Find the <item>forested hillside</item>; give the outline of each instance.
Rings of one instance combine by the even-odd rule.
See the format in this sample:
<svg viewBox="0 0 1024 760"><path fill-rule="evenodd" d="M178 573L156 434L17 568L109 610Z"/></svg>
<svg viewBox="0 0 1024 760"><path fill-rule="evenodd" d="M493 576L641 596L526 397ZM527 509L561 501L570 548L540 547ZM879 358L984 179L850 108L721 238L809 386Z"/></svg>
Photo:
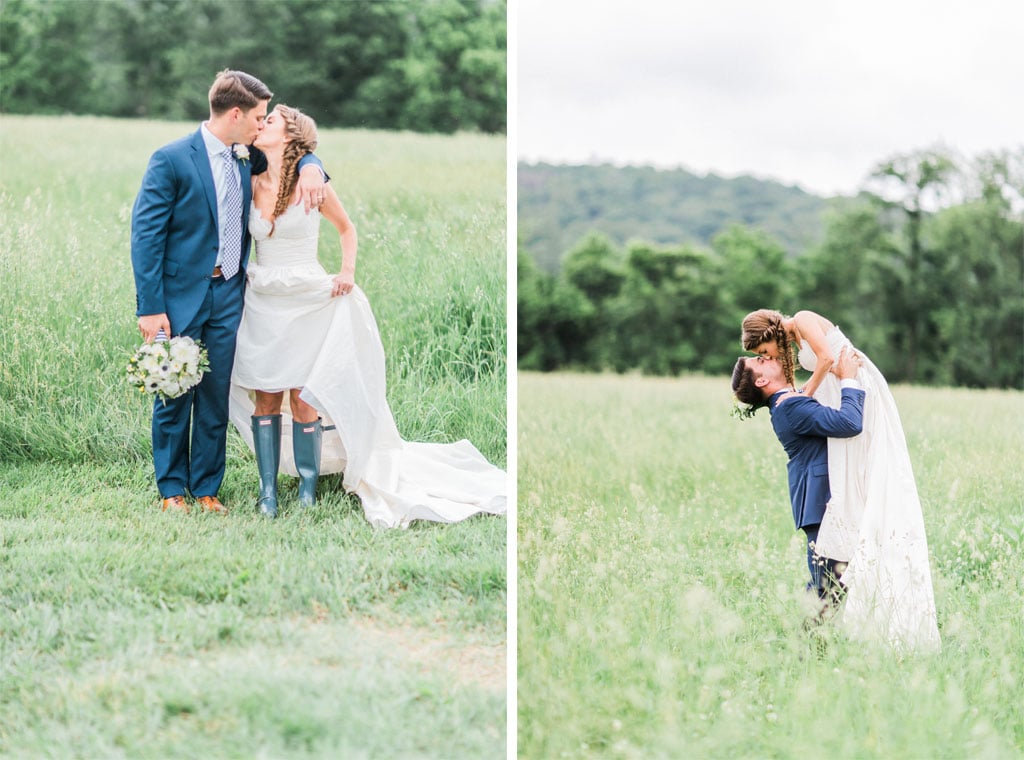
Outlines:
<svg viewBox="0 0 1024 760"><path fill-rule="evenodd" d="M657 243L709 245L714 236L735 223L768 233L791 255L803 252L809 245L819 242L823 233L822 215L829 202L798 188L749 177L729 179L710 174L702 177L681 169L661 170L650 167L617 167L609 165L564 166L520 163L518 167L518 236L523 247L544 271L557 272L563 255L587 233L600 232L619 245L634 239Z"/></svg>

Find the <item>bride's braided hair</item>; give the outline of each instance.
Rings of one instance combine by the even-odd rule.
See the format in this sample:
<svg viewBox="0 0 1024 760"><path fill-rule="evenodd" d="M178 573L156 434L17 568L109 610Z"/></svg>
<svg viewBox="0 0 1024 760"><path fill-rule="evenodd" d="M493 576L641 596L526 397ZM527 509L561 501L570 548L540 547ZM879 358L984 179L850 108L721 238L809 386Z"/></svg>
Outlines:
<svg viewBox="0 0 1024 760"><path fill-rule="evenodd" d="M297 109L279 103L276 108L285 122L285 135L287 139L284 149L279 190L273 214L273 221L287 210L298 180L298 171L297 164L302 157L316 149L318 142L317 128L314 120Z"/></svg>
<svg viewBox="0 0 1024 760"><path fill-rule="evenodd" d="M777 311L765 309L760 309L749 314L743 319L741 341L744 349L753 352L762 344L766 342L774 342L778 349L779 357L787 382L794 383L794 376L795 364L793 349L789 336L783 324L784 315Z"/></svg>

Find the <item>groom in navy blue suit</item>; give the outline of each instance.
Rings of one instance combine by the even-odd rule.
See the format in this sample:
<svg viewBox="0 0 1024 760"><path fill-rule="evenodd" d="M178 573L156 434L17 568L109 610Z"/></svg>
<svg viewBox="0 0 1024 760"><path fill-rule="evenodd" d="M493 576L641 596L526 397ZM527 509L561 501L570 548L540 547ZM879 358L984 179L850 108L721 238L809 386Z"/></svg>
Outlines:
<svg viewBox="0 0 1024 760"><path fill-rule="evenodd" d="M732 388L738 400L749 405L751 410L768 405L776 435L788 454L788 478L793 517L796 527L805 531L808 543L808 566L811 576L809 588L825 599L838 593L836 577L838 573L835 561L818 556L813 550L831 493L828 474L827 438L851 438L861 433L865 393L855 378L859 365L857 358L844 349L832 370L841 380L841 406L837 410L821 404L813 398L797 392L786 379L782 365L778 360L765 357L741 357L736 363L732 378Z"/></svg>
<svg viewBox="0 0 1024 760"><path fill-rule="evenodd" d="M186 492L196 498L205 511L227 512L217 495L224 475L229 391L237 331L241 318L250 241L248 222L251 194L251 176L266 170L266 158L250 144L263 127L272 93L260 80L243 72L226 70L219 73L209 92L210 118L195 132L153 153L132 211L131 257L136 287L138 326L145 340L150 342L162 331L168 338L182 334L203 342L209 354L210 368L196 389L166 403L155 400L152 427L154 467L164 509L187 511ZM319 160L310 154L300 161L300 186L307 209L323 200L324 175Z"/></svg>

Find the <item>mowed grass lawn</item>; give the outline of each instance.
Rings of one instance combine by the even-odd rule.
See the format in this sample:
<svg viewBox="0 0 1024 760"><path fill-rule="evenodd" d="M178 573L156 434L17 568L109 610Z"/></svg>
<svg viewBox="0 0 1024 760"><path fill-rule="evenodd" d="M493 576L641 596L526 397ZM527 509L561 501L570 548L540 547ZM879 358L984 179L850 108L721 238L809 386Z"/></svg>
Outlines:
<svg viewBox="0 0 1024 760"><path fill-rule="evenodd" d="M407 531L374 531L335 475L321 479L321 504L305 515L295 510L295 479L281 477L283 517L273 523L257 517L255 459L231 430L226 478L220 496L231 509L230 516L161 514L150 455L151 400L127 386L124 362L139 342L128 244L130 209L152 151L198 126L95 118L0 117L0 722L0 756L116 758L323 757L502 757L506 746L506 519L486 517L455 525L417 524ZM505 141L501 137L322 130L319 152L359 232L357 279L372 302L388 355L388 395L399 429L408 440L446 441L468 438L501 467L506 457L505 272ZM329 268L340 264L339 240L325 221L319 254Z"/></svg>
<svg viewBox="0 0 1024 760"><path fill-rule="evenodd" d="M520 757L709 758L1014 758L1024 756L1024 559L1021 552L1024 535L1024 393L895 387L924 509L943 647L941 654L900 659L885 651L851 643L832 632L820 646L803 632L804 541L793 529L786 482L786 457L764 412L748 422L732 419L728 378L518 374L518 736Z"/></svg>

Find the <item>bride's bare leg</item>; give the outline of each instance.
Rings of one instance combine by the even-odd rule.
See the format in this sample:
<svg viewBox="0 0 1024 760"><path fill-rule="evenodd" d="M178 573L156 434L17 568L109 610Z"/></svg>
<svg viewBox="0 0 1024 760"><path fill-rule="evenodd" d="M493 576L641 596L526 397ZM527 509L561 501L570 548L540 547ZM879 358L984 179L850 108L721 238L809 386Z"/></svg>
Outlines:
<svg viewBox="0 0 1024 760"><path fill-rule="evenodd" d="M293 388L290 392L290 405L293 418L295 422L304 423L314 422L319 418L319 414L315 407L313 407L300 399L301 388Z"/></svg>
<svg viewBox="0 0 1024 760"><path fill-rule="evenodd" d="M284 395L284 391L274 392L268 392L255 390L256 399L254 415L259 416L275 415L280 413Z"/></svg>

